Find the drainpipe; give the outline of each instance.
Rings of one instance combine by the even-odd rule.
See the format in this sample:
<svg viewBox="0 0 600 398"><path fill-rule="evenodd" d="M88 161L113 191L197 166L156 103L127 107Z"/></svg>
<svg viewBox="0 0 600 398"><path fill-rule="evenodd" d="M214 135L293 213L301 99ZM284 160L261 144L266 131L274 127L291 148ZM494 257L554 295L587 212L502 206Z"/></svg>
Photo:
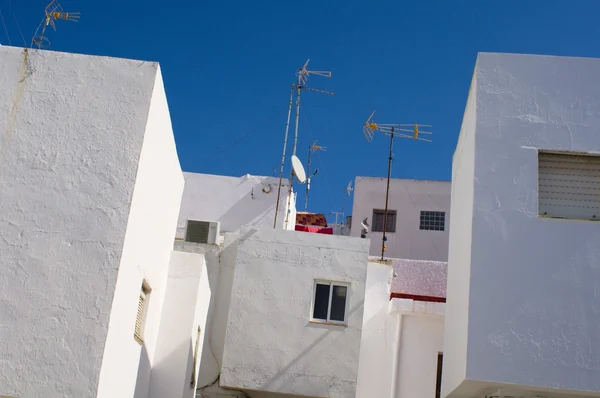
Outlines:
<svg viewBox="0 0 600 398"><path fill-rule="evenodd" d="M397 317L396 328L396 332L394 352L392 367L391 390L390 398L399 398L399 382L400 374L399 376L400 364L401 338L402 338L402 312L398 312Z"/></svg>

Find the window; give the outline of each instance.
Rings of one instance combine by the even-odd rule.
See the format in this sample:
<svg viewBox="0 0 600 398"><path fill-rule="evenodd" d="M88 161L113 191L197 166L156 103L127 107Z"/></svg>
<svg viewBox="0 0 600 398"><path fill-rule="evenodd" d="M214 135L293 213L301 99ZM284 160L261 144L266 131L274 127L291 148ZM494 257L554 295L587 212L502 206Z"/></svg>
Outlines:
<svg viewBox="0 0 600 398"><path fill-rule="evenodd" d="M383 232L383 229L385 217L385 210L375 209L373 210L372 225L372 232ZM396 214L397 216L396 210L387 210L387 223L386 232L394 233L396 229Z"/></svg>
<svg viewBox="0 0 600 398"><path fill-rule="evenodd" d="M443 353L438 353L437 366L436 387L436 393L435 398L440 398L441 396L441 384L442 378L443 358Z"/></svg>
<svg viewBox="0 0 600 398"><path fill-rule="evenodd" d="M134 337L140 344L143 343L144 330L145 326L145 322L148 309L149 297L151 289L147 282L143 280L142 285L138 301L138 305L135 324Z"/></svg>
<svg viewBox="0 0 600 398"><path fill-rule="evenodd" d="M187 224L185 241L189 242L200 243L207 243L209 237L210 223L206 221L202 221L188 220Z"/></svg>
<svg viewBox="0 0 600 398"><path fill-rule="evenodd" d="M199 358L198 359L198 354L201 338L201 329L202 328L198 327L196 341L193 356L193 365L191 378L190 383L192 387L195 387L195 385L197 377L197 366Z"/></svg>
<svg viewBox="0 0 600 398"><path fill-rule="evenodd" d="M312 320L327 322L344 324L346 321L346 308L348 291L349 285L337 282L317 281L315 283L314 298L312 312Z"/></svg>
<svg viewBox="0 0 600 398"><path fill-rule="evenodd" d="M600 220L600 156L596 156L576 154L539 152L538 157L538 203L539 216L562 218Z"/></svg>
<svg viewBox="0 0 600 398"><path fill-rule="evenodd" d="M420 230L445 231L445 212L437 211L421 211L420 216Z"/></svg>

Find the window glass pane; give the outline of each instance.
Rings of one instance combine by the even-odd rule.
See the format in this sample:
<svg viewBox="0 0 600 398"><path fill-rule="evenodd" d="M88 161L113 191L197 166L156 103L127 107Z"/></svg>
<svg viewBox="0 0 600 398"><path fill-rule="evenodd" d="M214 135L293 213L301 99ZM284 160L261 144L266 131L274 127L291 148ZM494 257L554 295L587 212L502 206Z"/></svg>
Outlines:
<svg viewBox="0 0 600 398"><path fill-rule="evenodd" d="M347 290L347 286L338 286L334 285L331 305L330 320L337 321L345 321L345 311Z"/></svg>
<svg viewBox="0 0 600 398"><path fill-rule="evenodd" d="M329 296L330 286L323 284L317 284L316 287L314 307L313 314L313 319L318 319L327 320L328 305L329 301Z"/></svg>

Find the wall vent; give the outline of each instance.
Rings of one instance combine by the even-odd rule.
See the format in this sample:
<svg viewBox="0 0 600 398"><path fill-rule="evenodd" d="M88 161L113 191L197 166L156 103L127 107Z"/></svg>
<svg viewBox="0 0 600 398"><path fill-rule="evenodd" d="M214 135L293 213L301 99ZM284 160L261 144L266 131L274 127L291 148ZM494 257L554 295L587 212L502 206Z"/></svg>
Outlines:
<svg viewBox="0 0 600 398"><path fill-rule="evenodd" d="M600 156L577 154L542 152L538 152L538 189L539 215L545 217L579 219L600 220Z"/></svg>

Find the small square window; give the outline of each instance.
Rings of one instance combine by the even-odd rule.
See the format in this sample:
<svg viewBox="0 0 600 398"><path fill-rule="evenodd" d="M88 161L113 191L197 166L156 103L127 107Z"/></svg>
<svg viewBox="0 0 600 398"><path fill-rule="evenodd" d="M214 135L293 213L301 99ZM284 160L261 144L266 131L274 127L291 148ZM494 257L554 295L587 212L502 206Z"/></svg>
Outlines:
<svg viewBox="0 0 600 398"><path fill-rule="evenodd" d="M420 230L445 231L445 212L435 211L421 211L420 216Z"/></svg>
<svg viewBox="0 0 600 398"><path fill-rule="evenodd" d="M385 210L377 209L373 209L372 226L372 232L383 232L383 229L386 217L385 216ZM396 218L397 214L396 210L387 210L387 221L386 232L393 233L396 231Z"/></svg>
<svg viewBox="0 0 600 398"><path fill-rule="evenodd" d="M348 295L349 285L338 282L316 281L315 283L313 307L311 320L316 321L345 324L346 320L346 308Z"/></svg>
<svg viewBox="0 0 600 398"><path fill-rule="evenodd" d="M142 283L140 294L138 300L138 305L135 324L134 337L140 344L143 343L144 331L151 289L149 285L145 279Z"/></svg>

